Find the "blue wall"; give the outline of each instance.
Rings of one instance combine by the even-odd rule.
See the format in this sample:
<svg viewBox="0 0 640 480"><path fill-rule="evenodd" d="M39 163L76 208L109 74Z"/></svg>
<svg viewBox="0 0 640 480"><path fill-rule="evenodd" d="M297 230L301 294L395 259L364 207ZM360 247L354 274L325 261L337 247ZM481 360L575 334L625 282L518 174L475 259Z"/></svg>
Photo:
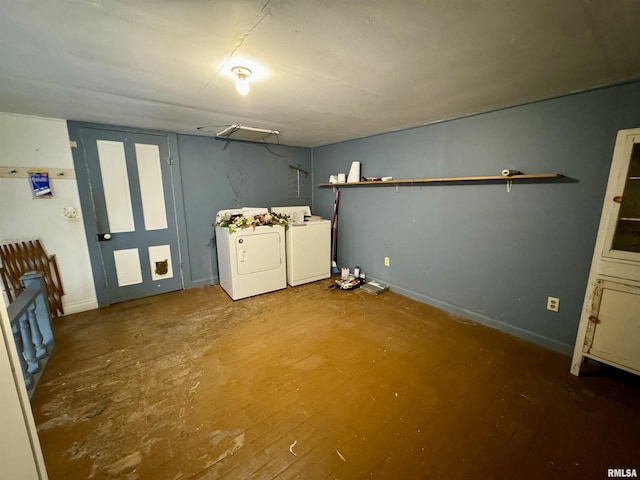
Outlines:
<svg viewBox="0 0 640 480"><path fill-rule="evenodd" d="M213 224L218 210L245 206L266 207L286 205L310 205L311 201L309 188L302 190L303 196L298 199L296 186L292 181L295 175L288 165L299 166L307 172L311 172L311 149L272 145L268 149L262 145L233 141L226 142L207 137L179 135L178 141L186 223L188 258L191 278L185 278L185 288L218 282L217 262ZM309 176L307 186L311 183Z"/></svg>
<svg viewBox="0 0 640 480"><path fill-rule="evenodd" d="M341 188L338 258L339 266L359 265L369 276L390 284L398 292L566 353L573 350L617 129L640 127L640 83L631 83L408 130L313 149L314 179L326 182L329 175L348 171L352 160L362 162L362 176L392 176L397 179L451 176L497 175L506 167L529 173L559 172L574 180L562 183L515 183L509 194L504 184L447 184L426 186ZM329 218L332 214L334 193L331 188L318 188L314 193L314 212ZM546 311L546 296L560 297L560 313ZM384 256L390 257L390 267L383 267Z"/></svg>

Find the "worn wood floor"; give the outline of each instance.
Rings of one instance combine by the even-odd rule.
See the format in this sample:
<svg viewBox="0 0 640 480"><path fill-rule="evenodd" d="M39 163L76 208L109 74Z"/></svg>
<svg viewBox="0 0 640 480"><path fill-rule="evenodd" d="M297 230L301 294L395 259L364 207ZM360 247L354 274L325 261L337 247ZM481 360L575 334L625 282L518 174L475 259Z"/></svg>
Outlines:
<svg viewBox="0 0 640 480"><path fill-rule="evenodd" d="M347 292L328 289L328 280L234 302L217 286L172 293L60 318L54 323L58 343L32 402L50 479L422 479L607 479L607 468L636 468L640 472L640 383L637 377L591 364L592 374L577 378L569 375L569 358L389 292L376 297L361 291Z"/></svg>

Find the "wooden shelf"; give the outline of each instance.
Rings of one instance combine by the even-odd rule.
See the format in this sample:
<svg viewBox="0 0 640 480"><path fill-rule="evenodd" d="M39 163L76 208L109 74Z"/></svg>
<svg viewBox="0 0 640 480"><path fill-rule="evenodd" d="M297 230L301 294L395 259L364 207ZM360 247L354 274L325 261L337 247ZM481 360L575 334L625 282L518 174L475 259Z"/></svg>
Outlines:
<svg viewBox="0 0 640 480"><path fill-rule="evenodd" d="M532 180L562 178L563 175L556 173L543 173L541 174L522 174L510 176L495 175L489 176L444 177L409 179L403 179L384 181L372 181L341 183L321 183L317 185L320 187L331 187L338 188L356 186L377 186L420 185L441 183L454 182L471 182L494 181Z"/></svg>

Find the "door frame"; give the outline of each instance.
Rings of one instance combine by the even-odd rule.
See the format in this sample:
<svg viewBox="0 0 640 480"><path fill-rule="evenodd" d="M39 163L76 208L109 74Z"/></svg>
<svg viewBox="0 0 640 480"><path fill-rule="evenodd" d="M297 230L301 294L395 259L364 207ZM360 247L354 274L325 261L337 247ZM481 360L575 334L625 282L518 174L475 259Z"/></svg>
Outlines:
<svg viewBox="0 0 640 480"><path fill-rule="evenodd" d="M47 472L29 398L21 372L18 355L22 355L16 348L6 307L4 297L0 294L0 382L3 398L2 403L4 408L0 412L0 419L4 429L0 435L0 448L8 448L8 462L0 465L0 478L17 478L35 480L48 480Z"/></svg>
<svg viewBox="0 0 640 480"><path fill-rule="evenodd" d="M180 275L183 290L185 286L185 280L191 277L189 268L185 212L177 134L169 132L102 124L68 121L67 125L75 170L85 232L94 282L96 296L99 307L107 306L111 304L108 292L106 275L104 269L101 249L97 237L97 219L95 213L86 159L86 152L81 131L85 128L125 133L155 135L167 138L169 158L161 161L169 161L171 178L172 205L167 205L168 214L172 214L169 207L173 207L176 223L178 242L179 270L174 267L174 274Z"/></svg>

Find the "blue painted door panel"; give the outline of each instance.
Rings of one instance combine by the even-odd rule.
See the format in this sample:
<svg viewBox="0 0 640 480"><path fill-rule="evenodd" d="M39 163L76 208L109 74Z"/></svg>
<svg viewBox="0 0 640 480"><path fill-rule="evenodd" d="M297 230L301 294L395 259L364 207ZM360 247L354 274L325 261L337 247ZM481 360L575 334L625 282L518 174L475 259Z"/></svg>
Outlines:
<svg viewBox="0 0 640 480"><path fill-rule="evenodd" d="M102 275L102 279L96 279L96 285L106 285L108 304L183 289L183 283L178 246L178 236L169 157L169 145L167 135L145 134L85 127L80 129L91 199L91 208L83 204L84 215L94 215L96 235L88 233L88 242L98 242L103 271L94 273L94 277ZM142 170L139 166L143 156L139 149L155 152L157 147L159 162L151 159L158 175L149 182L140 177L149 178L148 170ZM121 176L113 175L107 162L123 163L105 154L105 145L119 151L124 151L124 165ZM150 210L162 211L162 198L166 215L166 224L159 227L148 228ZM115 215L131 218L130 227L125 228L113 226ZM105 194L106 190L113 192L114 184L121 195ZM126 212L130 207L131 215Z"/></svg>

